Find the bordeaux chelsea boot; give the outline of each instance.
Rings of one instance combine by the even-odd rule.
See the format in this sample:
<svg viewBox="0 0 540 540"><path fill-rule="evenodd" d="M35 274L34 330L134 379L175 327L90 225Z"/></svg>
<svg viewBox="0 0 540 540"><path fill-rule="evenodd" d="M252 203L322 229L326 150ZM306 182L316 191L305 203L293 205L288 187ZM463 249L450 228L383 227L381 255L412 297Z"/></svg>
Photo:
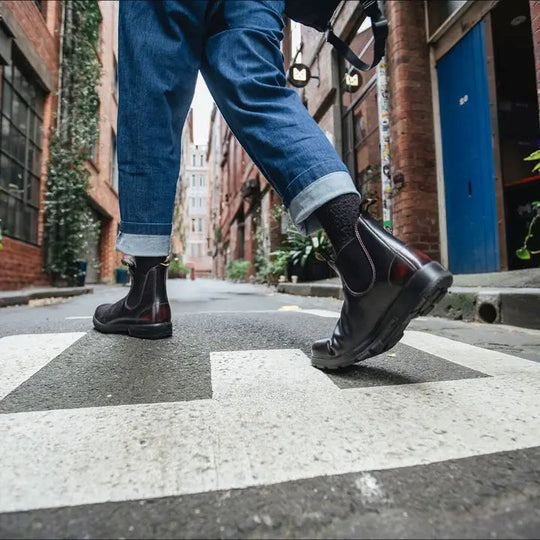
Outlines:
<svg viewBox="0 0 540 540"><path fill-rule="evenodd" d="M427 314L445 294L452 283L452 274L420 251L408 246L394 237L384 229L365 211L361 211L355 227L355 235L339 252L334 261L328 261L339 274L343 285L344 301L340 317L330 338L315 342L312 347L312 365L322 369L334 369L348 366L388 350L400 340L406 327L414 317Z"/></svg>

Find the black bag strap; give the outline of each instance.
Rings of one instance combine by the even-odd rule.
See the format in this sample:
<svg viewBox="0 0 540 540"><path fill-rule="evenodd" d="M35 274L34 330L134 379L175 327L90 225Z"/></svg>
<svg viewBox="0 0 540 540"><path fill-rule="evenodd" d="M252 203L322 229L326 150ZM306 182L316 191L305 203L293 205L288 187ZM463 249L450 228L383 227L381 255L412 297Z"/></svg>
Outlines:
<svg viewBox="0 0 540 540"><path fill-rule="evenodd" d="M373 61L370 65L362 60L351 50L349 46L338 37L333 31L331 25L328 26L325 36L327 41L336 48L337 51L350 63L355 67L363 71L368 71L377 65L385 54L386 41L388 34L388 24L377 4L377 0L361 0L362 6L366 15L370 17L371 21L374 40L374 54Z"/></svg>

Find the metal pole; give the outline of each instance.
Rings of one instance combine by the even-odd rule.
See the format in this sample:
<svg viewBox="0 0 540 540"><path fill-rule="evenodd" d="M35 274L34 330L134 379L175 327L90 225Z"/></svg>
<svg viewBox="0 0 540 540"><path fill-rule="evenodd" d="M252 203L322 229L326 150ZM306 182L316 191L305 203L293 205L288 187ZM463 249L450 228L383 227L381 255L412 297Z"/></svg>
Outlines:
<svg viewBox="0 0 540 540"><path fill-rule="evenodd" d="M378 65L376 69L377 79L377 96L378 110L380 151L381 163L381 188L382 198L383 224L384 228L391 232L393 228L392 209L392 189L390 151L390 111L387 72L386 55Z"/></svg>

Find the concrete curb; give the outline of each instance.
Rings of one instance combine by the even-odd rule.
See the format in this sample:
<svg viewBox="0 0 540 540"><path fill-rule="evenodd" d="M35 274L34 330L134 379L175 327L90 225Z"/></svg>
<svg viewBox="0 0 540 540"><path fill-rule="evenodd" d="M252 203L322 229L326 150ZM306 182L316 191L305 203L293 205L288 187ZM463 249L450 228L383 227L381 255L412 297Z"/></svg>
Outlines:
<svg viewBox="0 0 540 540"><path fill-rule="evenodd" d="M447 294L437 305L430 315L454 320L475 321L487 323L498 323L533 329L540 329L540 288L484 287L452 287ZM340 284L323 282L319 283L311 283L282 283L277 286L277 291L283 293L302 296L331 297L343 300L343 292Z"/></svg>
<svg viewBox="0 0 540 540"><path fill-rule="evenodd" d="M69 297L77 296L86 294L90 294L94 291L92 287L68 287L66 288L52 288L31 290L11 291L0 291L0 308L17 305L27 305L31 300L48 298Z"/></svg>

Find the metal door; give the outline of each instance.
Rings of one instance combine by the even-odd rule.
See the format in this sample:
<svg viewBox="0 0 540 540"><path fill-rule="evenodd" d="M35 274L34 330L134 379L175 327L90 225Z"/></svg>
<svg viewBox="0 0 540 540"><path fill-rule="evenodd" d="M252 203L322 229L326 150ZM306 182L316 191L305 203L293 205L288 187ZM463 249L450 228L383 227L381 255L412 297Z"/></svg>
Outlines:
<svg viewBox="0 0 540 540"><path fill-rule="evenodd" d="M473 273L495 271L499 270L499 257L493 152L484 32L484 22L480 22L439 61L437 67L438 76L445 188L449 268L455 273Z"/></svg>

